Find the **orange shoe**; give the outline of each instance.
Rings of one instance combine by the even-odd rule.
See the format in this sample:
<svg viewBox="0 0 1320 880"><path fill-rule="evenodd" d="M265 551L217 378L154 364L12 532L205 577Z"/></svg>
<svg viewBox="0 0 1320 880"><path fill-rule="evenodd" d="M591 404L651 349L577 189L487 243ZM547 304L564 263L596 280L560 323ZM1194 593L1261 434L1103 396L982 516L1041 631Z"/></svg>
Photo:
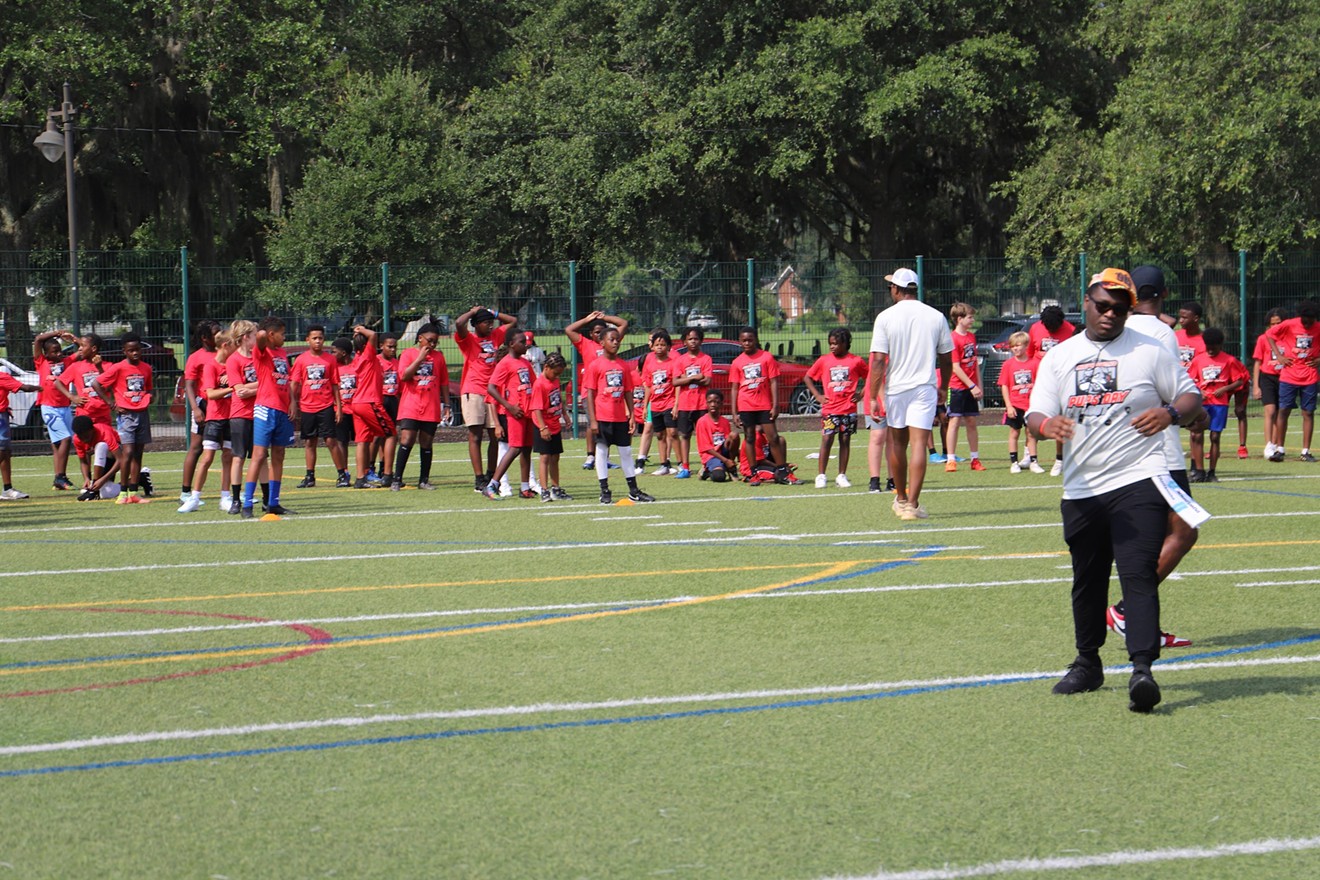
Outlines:
<svg viewBox="0 0 1320 880"><path fill-rule="evenodd" d="M986 469L979 458L973 458L970 463L970 469L973 471L985 471Z"/></svg>
<svg viewBox="0 0 1320 880"><path fill-rule="evenodd" d="M946 462L945 469L946 472L957 472L957 465L955 461L950 459Z"/></svg>

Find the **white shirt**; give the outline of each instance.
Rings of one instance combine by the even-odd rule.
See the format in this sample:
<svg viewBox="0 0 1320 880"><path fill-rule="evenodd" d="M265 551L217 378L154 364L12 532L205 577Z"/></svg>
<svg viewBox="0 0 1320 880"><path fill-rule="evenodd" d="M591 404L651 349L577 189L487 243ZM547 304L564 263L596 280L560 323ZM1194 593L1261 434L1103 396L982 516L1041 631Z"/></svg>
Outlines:
<svg viewBox="0 0 1320 880"><path fill-rule="evenodd" d="M885 394L890 395L910 391L923 386L939 387L937 368L937 355L953 352L953 345L949 327L943 315L935 309L916 300L904 298L899 300L879 314L875 320L870 351L888 354L888 360L885 372Z"/></svg>
<svg viewBox="0 0 1320 880"><path fill-rule="evenodd" d="M1126 323L1126 329L1134 330L1149 336L1161 343L1176 357L1180 357L1176 335L1173 330L1158 317L1153 315L1131 314ZM1166 463L1170 471L1179 471L1187 469L1182 447L1179 429L1176 424L1166 429L1164 433Z"/></svg>
<svg viewBox="0 0 1320 880"><path fill-rule="evenodd" d="M1126 329L1114 339L1102 342L1090 339L1084 332L1052 348L1042 360L1028 410L1049 417L1065 415L1077 422L1073 437L1064 443L1064 499L1071 500L1096 496L1168 472L1163 433L1145 437L1130 425L1133 418L1146 410L1174 402L1181 394L1198 391L1176 356L1150 336Z"/></svg>

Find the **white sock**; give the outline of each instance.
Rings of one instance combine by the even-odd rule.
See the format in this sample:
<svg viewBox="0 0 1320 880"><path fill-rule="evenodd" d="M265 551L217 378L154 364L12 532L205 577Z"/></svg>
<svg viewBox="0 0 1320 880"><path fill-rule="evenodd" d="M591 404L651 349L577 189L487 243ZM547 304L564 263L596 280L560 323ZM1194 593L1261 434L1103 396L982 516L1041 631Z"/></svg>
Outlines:
<svg viewBox="0 0 1320 880"><path fill-rule="evenodd" d="M975 451L970 452L970 459L975 460L979 459L979 452Z"/></svg>
<svg viewBox="0 0 1320 880"><path fill-rule="evenodd" d="M624 447L618 447L620 462L623 474L627 480L636 476L636 471L633 459L632 451L630 446Z"/></svg>
<svg viewBox="0 0 1320 880"><path fill-rule="evenodd" d="M606 480L608 477L608 447L603 441L597 440L595 452L595 470L599 480Z"/></svg>

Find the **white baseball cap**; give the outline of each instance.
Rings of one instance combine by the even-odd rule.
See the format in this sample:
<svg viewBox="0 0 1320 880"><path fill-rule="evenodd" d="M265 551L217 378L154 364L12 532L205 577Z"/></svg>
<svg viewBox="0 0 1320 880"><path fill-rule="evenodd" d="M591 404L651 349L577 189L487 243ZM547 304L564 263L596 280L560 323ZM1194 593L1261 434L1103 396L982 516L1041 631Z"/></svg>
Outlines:
<svg viewBox="0 0 1320 880"><path fill-rule="evenodd" d="M886 275L885 280L901 288L910 289L916 289L918 286L918 276L914 271L905 267L897 270L891 275Z"/></svg>

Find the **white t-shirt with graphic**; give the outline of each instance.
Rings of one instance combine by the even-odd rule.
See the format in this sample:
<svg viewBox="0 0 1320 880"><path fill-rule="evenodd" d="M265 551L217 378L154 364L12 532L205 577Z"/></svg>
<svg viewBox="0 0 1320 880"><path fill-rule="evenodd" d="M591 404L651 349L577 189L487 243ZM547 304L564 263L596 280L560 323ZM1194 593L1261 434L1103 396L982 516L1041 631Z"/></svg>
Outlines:
<svg viewBox="0 0 1320 880"><path fill-rule="evenodd" d="M1094 497L1167 472L1163 433L1145 437L1130 422L1142 412L1174 402L1183 393L1199 393L1176 357L1154 338L1125 328L1114 340L1094 341L1084 332L1052 348L1042 360L1028 410L1049 417L1064 415L1076 422L1073 436L1064 446L1064 500Z"/></svg>
<svg viewBox="0 0 1320 880"><path fill-rule="evenodd" d="M898 394L924 386L940 387L937 369L937 355L952 352L953 344L949 327L943 315L937 310L914 299L901 299L880 313L875 320L870 351L888 354L884 383L886 395Z"/></svg>

